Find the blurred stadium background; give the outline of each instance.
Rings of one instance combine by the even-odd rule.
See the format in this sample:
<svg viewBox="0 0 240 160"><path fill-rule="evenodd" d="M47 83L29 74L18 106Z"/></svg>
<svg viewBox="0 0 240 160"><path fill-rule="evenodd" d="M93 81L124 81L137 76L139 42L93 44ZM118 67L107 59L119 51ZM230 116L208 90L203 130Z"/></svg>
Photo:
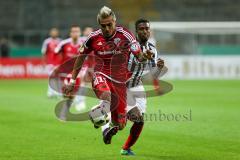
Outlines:
<svg viewBox="0 0 240 160"><path fill-rule="evenodd" d="M240 70L239 65L235 62L239 60L240 48L238 44L240 43L240 24L238 21L240 17L238 10L240 3L239 1L211 0L198 1L194 0L184 0L179 2L164 0L141 0L137 2L133 0L129 1L127 6L125 1L94 1L94 6L92 1L65 0L61 1L52 0L39 2L35 1L17 0L11 0L7 1L1 1L1 8L0 35L2 44L8 42L10 50L9 57L41 57L41 46L44 39L48 37L48 32L51 27L55 27L59 28L61 38L67 38L69 34L69 27L74 24L80 25L82 29L87 26L97 28L96 17L99 8L104 4L111 7L115 10L118 17L118 22L134 31L134 21L140 17L144 17L148 19L152 22L153 38L155 38L157 49L163 55L187 55L187 59L178 58L179 64L174 66L169 64L173 71L170 77L175 78L185 78L198 76L204 78L212 78L211 76L216 74L215 78L239 78ZM203 55L210 55L220 61L226 61L220 66L207 58L201 60L197 59L201 64L195 64L195 69L191 65L188 58L192 56L200 56ZM207 63L205 69L201 67L203 63ZM229 56L219 59L219 55ZM236 60L232 63L232 57Z"/></svg>
<svg viewBox="0 0 240 160"><path fill-rule="evenodd" d="M0 61L0 159L119 159L119 149L129 130L125 129L110 147L102 144L100 131L92 132L93 129L88 122L79 124L71 123L61 124L54 116L54 106L59 101L47 99L46 94L47 84L46 73L44 65L40 63L41 56L41 47L44 39L48 37L50 27L59 27L61 38L67 38L71 24L79 24L82 29L87 26L97 28L96 16L100 8L105 5L113 9L117 15L117 21L134 31L134 20L143 17L151 20L152 34L159 52L165 60L170 70L164 78L173 83L174 89L170 94L159 98L149 98L149 112L154 113L160 110L167 113L185 113L192 109L193 117L192 122L147 122L144 132L135 148L140 159L232 159L240 159L240 131L239 122L240 64L240 0L141 0L115 1L103 0L99 1L75 0L30 0L0 0L0 35L1 51L4 44L9 47L8 59L2 55ZM89 105L93 105L94 101L88 100ZM31 78L45 78L45 79L34 80Z"/></svg>
<svg viewBox="0 0 240 160"><path fill-rule="evenodd" d="M40 2L33 0L34 1L20 0L11 0L7 1L1 1L1 20L0 25L1 27L0 36L8 39L12 48L11 56L26 56L18 53L25 49L32 56L40 56L38 52L41 44L48 34L49 29L52 27L57 27L60 29L62 38L68 36L69 27L73 24L78 24L83 27L88 26L97 27L96 15L99 8L104 4L112 7L116 12L118 16L118 22L128 27L130 23L134 22L138 17L145 17L152 21L159 21L163 22L176 21L209 21L224 21L230 23L229 21L238 21L240 16L238 9L240 5L238 1L212 0L196 1L186 0L182 0L178 2L163 0L141 0L137 3L133 0L129 1L127 6L125 2L106 1L108 0L95 1L93 6L91 1L65 0L61 1L53 0L45 0ZM172 35L166 43L161 47L159 46L160 51L172 53L183 54L179 52L191 54L190 49L185 49L187 40L192 41L194 38L194 43L200 43L200 45L212 45L212 47L218 44L227 47L230 45L237 45L240 41L238 30L234 33L223 36L220 33L216 35L212 33L205 37L198 35L198 30L190 32L192 33L196 32L196 35ZM205 46L197 46L199 50ZM230 53L237 53L230 49ZM208 53L206 50L199 53ZM186 41L178 41L184 39Z"/></svg>

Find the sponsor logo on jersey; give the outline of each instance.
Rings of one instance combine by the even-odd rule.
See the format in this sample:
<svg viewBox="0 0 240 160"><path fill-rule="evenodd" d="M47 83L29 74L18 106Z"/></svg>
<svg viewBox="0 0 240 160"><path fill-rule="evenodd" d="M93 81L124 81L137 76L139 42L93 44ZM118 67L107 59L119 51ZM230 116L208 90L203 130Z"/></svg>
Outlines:
<svg viewBox="0 0 240 160"><path fill-rule="evenodd" d="M116 45L122 40L119 38L115 38L114 41L114 42Z"/></svg>
<svg viewBox="0 0 240 160"><path fill-rule="evenodd" d="M96 52L100 55L104 55L115 54L121 54L123 52L114 50L112 51L100 51Z"/></svg>

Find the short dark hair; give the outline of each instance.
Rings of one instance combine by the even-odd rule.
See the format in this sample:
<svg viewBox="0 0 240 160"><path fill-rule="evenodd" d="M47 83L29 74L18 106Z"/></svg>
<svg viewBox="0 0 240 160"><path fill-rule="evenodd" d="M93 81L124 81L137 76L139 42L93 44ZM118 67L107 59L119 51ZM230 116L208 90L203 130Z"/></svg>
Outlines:
<svg viewBox="0 0 240 160"><path fill-rule="evenodd" d="M76 24L72 24L70 28L70 29L75 28L80 28L80 26Z"/></svg>
<svg viewBox="0 0 240 160"><path fill-rule="evenodd" d="M137 26L141 23L148 23L150 22L146 19L141 18L139 19L135 22L135 28L137 31Z"/></svg>

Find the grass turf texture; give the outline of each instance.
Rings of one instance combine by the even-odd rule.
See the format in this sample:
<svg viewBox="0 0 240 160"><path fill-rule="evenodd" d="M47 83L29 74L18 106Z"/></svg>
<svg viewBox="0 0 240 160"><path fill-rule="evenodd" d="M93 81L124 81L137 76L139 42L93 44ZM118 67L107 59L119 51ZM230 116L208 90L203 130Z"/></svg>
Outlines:
<svg viewBox="0 0 240 160"><path fill-rule="evenodd" d="M85 122L70 122L64 123L57 120L54 115L54 108L58 100L50 100L46 98L46 92L47 80L0 80L0 159L3 160L39 160L54 159L73 160L87 159L102 160L112 159L165 160L216 160L229 159L234 160L240 159L240 81L171 81L174 87L173 91L163 97L148 98L148 113L158 113L161 109L161 113L170 114L188 114L190 109L192 113L192 120L178 121L174 120L168 121L155 120L146 122L141 136L136 145L132 148L137 155L134 157L124 157L120 156L120 151L121 147L128 135L130 126L130 122L126 128L113 138L111 145L104 145L100 130L96 130L89 121ZM90 107L97 101L89 98L87 102Z"/></svg>

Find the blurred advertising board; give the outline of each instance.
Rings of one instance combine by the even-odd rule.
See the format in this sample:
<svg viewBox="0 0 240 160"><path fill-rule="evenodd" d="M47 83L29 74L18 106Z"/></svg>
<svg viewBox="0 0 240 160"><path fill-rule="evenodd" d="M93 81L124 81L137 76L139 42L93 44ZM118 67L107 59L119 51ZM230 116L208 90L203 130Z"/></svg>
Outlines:
<svg viewBox="0 0 240 160"><path fill-rule="evenodd" d="M229 55L229 56L223 55L225 56L207 56L197 55L199 56L188 55L174 56L164 55L160 57L165 60L165 63L168 68L168 72L164 75L164 79L224 79L240 79L240 56ZM49 69L50 67L43 64L41 58L0 58L0 78L2 79L11 78L15 79L20 78L18 79L33 78L48 78Z"/></svg>
<svg viewBox="0 0 240 160"><path fill-rule="evenodd" d="M48 76L48 67L43 64L41 58L0 58L0 78L3 79L9 78L13 79L17 79L36 78L47 78Z"/></svg>
<svg viewBox="0 0 240 160"><path fill-rule="evenodd" d="M162 56L162 57L165 61L167 68L168 66L168 71L164 77L164 78L171 79L240 79L240 56L232 55L220 55L216 56L206 55L193 55L175 56L171 56L167 55L169 56Z"/></svg>

